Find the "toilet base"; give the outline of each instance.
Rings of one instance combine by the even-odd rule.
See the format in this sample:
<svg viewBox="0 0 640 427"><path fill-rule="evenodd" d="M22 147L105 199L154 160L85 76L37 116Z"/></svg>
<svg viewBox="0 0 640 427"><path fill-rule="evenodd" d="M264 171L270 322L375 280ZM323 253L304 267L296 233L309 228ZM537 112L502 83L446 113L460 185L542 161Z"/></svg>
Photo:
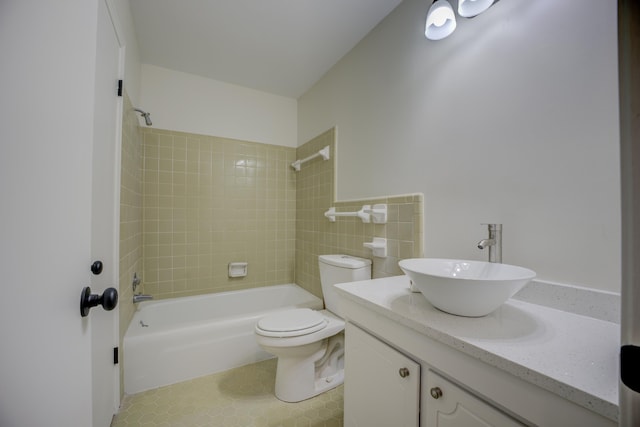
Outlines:
<svg viewBox="0 0 640 427"><path fill-rule="evenodd" d="M319 347L310 357L304 358L279 356L278 360L275 385L275 394L278 399L287 402L299 402L310 398L332 389L344 383L344 334L341 333L319 343Z"/></svg>

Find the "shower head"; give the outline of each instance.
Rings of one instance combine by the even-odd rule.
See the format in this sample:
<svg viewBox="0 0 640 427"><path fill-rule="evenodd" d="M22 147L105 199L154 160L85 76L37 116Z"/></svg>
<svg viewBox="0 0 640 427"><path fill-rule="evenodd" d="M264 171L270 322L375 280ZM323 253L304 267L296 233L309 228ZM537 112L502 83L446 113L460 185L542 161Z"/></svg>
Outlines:
<svg viewBox="0 0 640 427"><path fill-rule="evenodd" d="M139 112L144 119L145 119L145 123L147 126L151 126L152 124L152 122L150 118L150 113L144 111L140 109L134 108L134 111Z"/></svg>

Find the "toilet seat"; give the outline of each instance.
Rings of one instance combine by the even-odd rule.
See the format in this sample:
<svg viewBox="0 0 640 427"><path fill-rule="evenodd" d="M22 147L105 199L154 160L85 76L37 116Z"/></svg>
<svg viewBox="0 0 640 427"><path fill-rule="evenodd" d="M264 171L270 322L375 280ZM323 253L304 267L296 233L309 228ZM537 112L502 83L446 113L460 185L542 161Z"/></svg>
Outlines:
<svg viewBox="0 0 640 427"><path fill-rule="evenodd" d="M325 317L319 312L306 308L287 310L262 317L256 325L256 332L260 335L268 337L275 337L280 338L295 337L310 334L324 329L328 323Z"/></svg>

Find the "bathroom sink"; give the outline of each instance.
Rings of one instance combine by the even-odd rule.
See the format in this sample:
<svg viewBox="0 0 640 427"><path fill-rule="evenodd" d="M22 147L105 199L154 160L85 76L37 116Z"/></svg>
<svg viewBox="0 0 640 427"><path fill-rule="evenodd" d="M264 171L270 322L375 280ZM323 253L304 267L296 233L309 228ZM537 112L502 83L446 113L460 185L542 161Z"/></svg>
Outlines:
<svg viewBox="0 0 640 427"><path fill-rule="evenodd" d="M399 261L399 266L430 303L437 308L448 313L461 316L474 317L484 316L492 312L520 290L537 275L534 271L521 267L505 264L466 260L425 258L413 258Z"/></svg>

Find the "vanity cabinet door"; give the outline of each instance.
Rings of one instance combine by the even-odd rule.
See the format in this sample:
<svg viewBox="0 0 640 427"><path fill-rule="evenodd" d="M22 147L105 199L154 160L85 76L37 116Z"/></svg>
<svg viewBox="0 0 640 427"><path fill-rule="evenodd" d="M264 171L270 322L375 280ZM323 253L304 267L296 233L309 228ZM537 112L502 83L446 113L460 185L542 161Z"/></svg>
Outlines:
<svg viewBox="0 0 640 427"><path fill-rule="evenodd" d="M420 365L396 350L349 322L346 327L344 397L344 427L418 427L419 421Z"/></svg>
<svg viewBox="0 0 640 427"><path fill-rule="evenodd" d="M424 424L429 427L485 427L520 426L524 425L504 413L430 370L427 373L427 380L423 391L426 395L426 406L423 410Z"/></svg>

